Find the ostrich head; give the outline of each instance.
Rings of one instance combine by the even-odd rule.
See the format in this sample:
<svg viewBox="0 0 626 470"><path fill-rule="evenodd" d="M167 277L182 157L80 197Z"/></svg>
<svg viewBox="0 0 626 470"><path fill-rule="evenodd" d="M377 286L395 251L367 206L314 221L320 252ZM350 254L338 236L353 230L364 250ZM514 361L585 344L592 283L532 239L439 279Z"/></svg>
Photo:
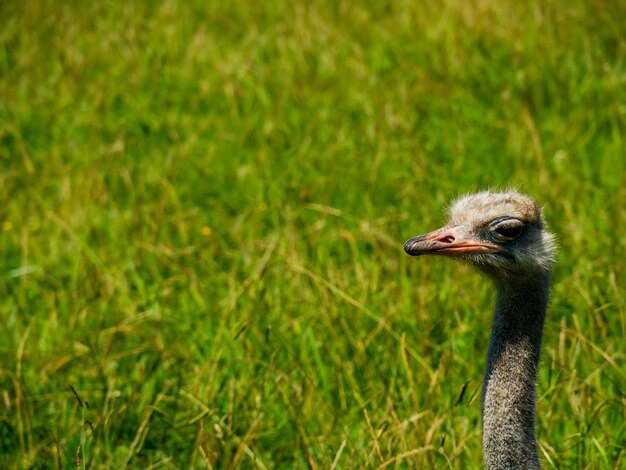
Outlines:
<svg viewBox="0 0 626 470"><path fill-rule="evenodd" d="M405 251L410 255L434 254L457 257L484 272L499 282L533 276L550 271L554 259L555 249L554 236L545 230L539 206L532 198L515 192L497 193L486 191L462 197L450 206L448 223L442 228L426 234L409 239L404 246Z"/></svg>

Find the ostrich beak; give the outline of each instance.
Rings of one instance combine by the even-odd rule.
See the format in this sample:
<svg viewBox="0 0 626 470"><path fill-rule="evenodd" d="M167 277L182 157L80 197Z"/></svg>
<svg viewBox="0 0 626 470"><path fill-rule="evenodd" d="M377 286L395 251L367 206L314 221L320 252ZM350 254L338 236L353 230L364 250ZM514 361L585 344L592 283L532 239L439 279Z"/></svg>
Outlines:
<svg viewBox="0 0 626 470"><path fill-rule="evenodd" d="M406 253L412 256L417 256L427 254L431 254L451 256L461 256L469 254L495 253L501 250L497 245L471 239L461 227L447 227L447 226L426 234L411 238L404 243L404 249Z"/></svg>

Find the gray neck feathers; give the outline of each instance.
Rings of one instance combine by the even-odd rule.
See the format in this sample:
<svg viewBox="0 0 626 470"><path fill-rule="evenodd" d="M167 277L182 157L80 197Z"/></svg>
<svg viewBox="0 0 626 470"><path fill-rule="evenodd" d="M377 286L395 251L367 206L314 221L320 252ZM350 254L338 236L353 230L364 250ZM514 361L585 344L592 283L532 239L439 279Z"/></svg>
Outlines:
<svg viewBox="0 0 626 470"><path fill-rule="evenodd" d="M550 272L545 272L519 282L498 283L497 301L487 359L487 368L483 384L482 406L483 410L483 450L487 469L540 469L535 434L535 388L545 316L549 296Z"/></svg>

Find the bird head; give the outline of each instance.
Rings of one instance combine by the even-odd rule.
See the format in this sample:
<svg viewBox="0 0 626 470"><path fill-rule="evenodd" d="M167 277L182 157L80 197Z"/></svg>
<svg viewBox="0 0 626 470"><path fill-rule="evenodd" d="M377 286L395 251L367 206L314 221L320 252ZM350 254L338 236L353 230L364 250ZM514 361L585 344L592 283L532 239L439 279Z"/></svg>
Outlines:
<svg viewBox="0 0 626 470"><path fill-rule="evenodd" d="M457 257L498 280L531 276L550 271L555 255L556 248L555 239L545 228L540 209L535 200L527 196L512 191L500 193L486 191L458 198L450 207L448 223L444 227L429 233L408 239L403 248L410 255L415 256L429 254Z"/></svg>

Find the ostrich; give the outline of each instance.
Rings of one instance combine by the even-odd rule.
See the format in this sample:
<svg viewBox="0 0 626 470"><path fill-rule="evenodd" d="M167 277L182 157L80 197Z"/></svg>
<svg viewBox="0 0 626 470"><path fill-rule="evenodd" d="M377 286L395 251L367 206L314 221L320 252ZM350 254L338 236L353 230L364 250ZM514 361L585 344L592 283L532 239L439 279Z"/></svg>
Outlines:
<svg viewBox="0 0 626 470"><path fill-rule="evenodd" d="M493 280L497 291L495 310L487 357L487 365L482 388L482 412L483 452L486 469L540 469L535 432L535 387L540 350L551 281L551 271L556 249L554 236L545 230L539 206L532 198L515 192L497 193L486 191L460 198L451 205L448 224L440 229L408 240L404 246L406 253L413 256L431 254L458 257L484 273Z"/></svg>

